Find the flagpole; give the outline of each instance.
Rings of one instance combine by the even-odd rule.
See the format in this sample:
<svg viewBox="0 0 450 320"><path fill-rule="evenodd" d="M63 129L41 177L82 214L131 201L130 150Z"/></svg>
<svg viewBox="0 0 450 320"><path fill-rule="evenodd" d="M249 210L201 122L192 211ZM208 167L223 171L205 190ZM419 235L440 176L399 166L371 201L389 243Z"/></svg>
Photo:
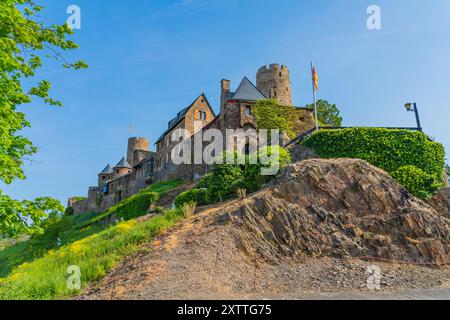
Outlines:
<svg viewBox="0 0 450 320"><path fill-rule="evenodd" d="M313 96L315 115L315 119L316 131L319 131L318 117L318 113L316 99L315 81L314 78L314 66L312 61L311 64L311 70L312 82Z"/></svg>

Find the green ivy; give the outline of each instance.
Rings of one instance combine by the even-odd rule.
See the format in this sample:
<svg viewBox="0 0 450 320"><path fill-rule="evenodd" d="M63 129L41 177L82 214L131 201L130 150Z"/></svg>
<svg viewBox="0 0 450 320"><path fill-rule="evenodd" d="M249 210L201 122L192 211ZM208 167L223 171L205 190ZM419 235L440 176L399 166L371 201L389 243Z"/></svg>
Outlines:
<svg viewBox="0 0 450 320"><path fill-rule="evenodd" d="M431 175L426 173L420 169L414 166L408 165L410 166L404 166L393 172L391 174L397 182L398 182L404 187L411 193L417 197L422 198L428 198L432 196L436 192L439 187L439 184L437 184L435 178Z"/></svg>
<svg viewBox="0 0 450 320"><path fill-rule="evenodd" d="M414 166L430 176L432 176L436 184L442 183L443 179L443 172L445 157L445 153L443 145L436 142L430 141L426 134L417 131L384 129L382 128L349 128L351 129L331 130L322 130L314 134L302 143L305 146L313 149L320 157L327 158L356 158L365 160L373 165L391 173L405 166Z"/></svg>
<svg viewBox="0 0 450 320"><path fill-rule="evenodd" d="M277 129L286 133L289 137L293 138L295 135L295 120L299 118L299 114L300 110L292 106L284 106L280 105L278 101L274 99L269 99L265 100L258 100L253 108L253 113L256 119L257 127L259 129L268 129L266 130Z"/></svg>

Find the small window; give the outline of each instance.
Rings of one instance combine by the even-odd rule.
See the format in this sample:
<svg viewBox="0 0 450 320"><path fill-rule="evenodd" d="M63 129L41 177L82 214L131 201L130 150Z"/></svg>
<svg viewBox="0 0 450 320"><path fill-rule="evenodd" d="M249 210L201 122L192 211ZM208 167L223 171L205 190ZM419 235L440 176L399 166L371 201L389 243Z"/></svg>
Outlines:
<svg viewBox="0 0 450 320"><path fill-rule="evenodd" d="M250 153L250 144L248 143L246 143L244 149L244 151L245 155L249 155Z"/></svg>
<svg viewBox="0 0 450 320"><path fill-rule="evenodd" d="M245 105L245 114L246 116L250 116L252 115L252 111L251 106L247 105L246 107Z"/></svg>
<svg viewBox="0 0 450 320"><path fill-rule="evenodd" d="M202 111L199 111L198 114L198 119L201 120L206 120L207 114L206 116L206 112Z"/></svg>

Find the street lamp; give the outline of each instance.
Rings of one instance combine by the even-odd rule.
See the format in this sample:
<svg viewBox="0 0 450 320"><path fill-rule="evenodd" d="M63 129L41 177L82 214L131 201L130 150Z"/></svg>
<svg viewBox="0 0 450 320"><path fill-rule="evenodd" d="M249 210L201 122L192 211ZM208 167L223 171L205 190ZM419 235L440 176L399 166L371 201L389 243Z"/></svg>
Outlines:
<svg viewBox="0 0 450 320"><path fill-rule="evenodd" d="M415 103L409 103L405 104L405 107L408 112L415 112L416 119L418 131L422 131L421 122L420 124L420 119L418 111L417 104Z"/></svg>

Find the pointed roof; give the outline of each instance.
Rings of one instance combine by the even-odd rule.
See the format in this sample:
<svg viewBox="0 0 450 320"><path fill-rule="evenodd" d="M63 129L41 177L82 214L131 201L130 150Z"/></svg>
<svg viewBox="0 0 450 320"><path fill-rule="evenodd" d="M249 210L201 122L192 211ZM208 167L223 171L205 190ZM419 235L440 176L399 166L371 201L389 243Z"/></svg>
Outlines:
<svg viewBox="0 0 450 320"><path fill-rule="evenodd" d="M228 99L231 100L241 100L254 101L258 100L267 99L266 98L256 87L247 77L244 77L237 89L235 93Z"/></svg>
<svg viewBox="0 0 450 320"><path fill-rule="evenodd" d="M110 164L106 164L108 165L99 173L102 174L109 174L113 173L113 170Z"/></svg>
<svg viewBox="0 0 450 320"><path fill-rule="evenodd" d="M127 168L132 169L132 168L125 158L124 156L114 168Z"/></svg>
<svg viewBox="0 0 450 320"><path fill-rule="evenodd" d="M202 93L187 107L178 112L177 116L169 121L168 125L168 129L165 130L155 143L156 145L185 117L187 113L201 97L202 97L210 109L213 116L215 117L216 115L204 93Z"/></svg>

